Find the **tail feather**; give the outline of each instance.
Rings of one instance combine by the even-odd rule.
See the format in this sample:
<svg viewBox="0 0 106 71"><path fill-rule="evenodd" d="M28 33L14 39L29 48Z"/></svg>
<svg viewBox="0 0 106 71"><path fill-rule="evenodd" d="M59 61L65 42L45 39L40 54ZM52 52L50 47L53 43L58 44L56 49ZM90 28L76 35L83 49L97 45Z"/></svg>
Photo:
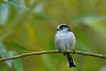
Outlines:
<svg viewBox="0 0 106 71"><path fill-rule="evenodd" d="M73 59L72 60L72 55L71 57L69 53L66 53L67 58L68 62L68 66L71 68L72 67L76 67L76 65Z"/></svg>

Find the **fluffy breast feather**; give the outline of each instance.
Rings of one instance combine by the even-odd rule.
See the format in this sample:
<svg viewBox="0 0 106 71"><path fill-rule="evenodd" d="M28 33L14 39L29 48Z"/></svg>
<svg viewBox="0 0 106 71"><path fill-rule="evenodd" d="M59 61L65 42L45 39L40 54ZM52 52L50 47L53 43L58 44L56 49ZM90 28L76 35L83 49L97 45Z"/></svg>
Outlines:
<svg viewBox="0 0 106 71"><path fill-rule="evenodd" d="M69 50L67 49L73 50L75 46L76 41L75 40L74 34L72 32L69 32L65 33L57 33L55 37L55 45L57 49L62 50Z"/></svg>

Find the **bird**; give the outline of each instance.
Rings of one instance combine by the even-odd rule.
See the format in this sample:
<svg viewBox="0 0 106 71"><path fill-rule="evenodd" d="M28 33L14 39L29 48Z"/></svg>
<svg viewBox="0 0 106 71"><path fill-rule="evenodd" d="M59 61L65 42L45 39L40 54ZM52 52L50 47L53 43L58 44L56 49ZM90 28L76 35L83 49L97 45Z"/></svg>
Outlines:
<svg viewBox="0 0 106 71"><path fill-rule="evenodd" d="M76 51L74 49L76 42L76 41L75 37L73 33L67 24L61 24L57 26L57 32L55 36L55 41L54 42L56 47L59 51L64 50L69 50ZM71 54L67 52L63 53L64 57L65 55L67 59L67 63L70 68L72 67L76 67L76 65L72 57L72 54Z"/></svg>

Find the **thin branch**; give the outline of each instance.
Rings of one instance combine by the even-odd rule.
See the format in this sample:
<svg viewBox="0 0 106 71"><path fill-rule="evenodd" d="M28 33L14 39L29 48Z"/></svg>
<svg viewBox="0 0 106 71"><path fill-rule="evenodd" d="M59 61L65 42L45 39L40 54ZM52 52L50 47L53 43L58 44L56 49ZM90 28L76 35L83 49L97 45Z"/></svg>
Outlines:
<svg viewBox="0 0 106 71"><path fill-rule="evenodd" d="M70 50L65 51L51 50L47 51L41 51L37 52L25 53L19 54L21 55L14 56L7 58L2 58L1 57L0 62L3 61L11 60L14 59L12 60L19 58L30 56L35 55L40 55L44 54L57 53L62 53L66 52L70 53L79 54L86 56L91 56L100 58L105 59L106 59L106 55L102 54L91 53L89 52L75 51L68 51Z"/></svg>

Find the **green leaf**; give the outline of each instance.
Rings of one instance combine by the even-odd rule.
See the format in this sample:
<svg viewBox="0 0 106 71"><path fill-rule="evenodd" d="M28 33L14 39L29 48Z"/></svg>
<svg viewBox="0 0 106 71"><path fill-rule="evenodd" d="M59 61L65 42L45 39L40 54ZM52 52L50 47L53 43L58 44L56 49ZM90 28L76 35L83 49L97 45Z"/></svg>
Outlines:
<svg viewBox="0 0 106 71"><path fill-rule="evenodd" d="M104 23L106 22L106 16L87 16L85 17L81 17L75 20L74 23L79 24L81 23L86 25L90 27L101 34L105 36L106 34L105 35L106 29L106 27Z"/></svg>
<svg viewBox="0 0 106 71"><path fill-rule="evenodd" d="M3 0L0 0L0 4L1 4Z"/></svg>
<svg viewBox="0 0 106 71"><path fill-rule="evenodd" d="M8 8L9 9L8 5L9 4L4 3L0 4L0 23L1 25L5 25L6 22L8 18L9 13L8 10L9 12Z"/></svg>
<svg viewBox="0 0 106 71"><path fill-rule="evenodd" d="M17 1L13 0L9 1L9 3L15 7L26 9L28 8L25 8L23 4L21 5L20 3L24 2L21 0L23 2L18 3ZM22 7L22 5L23 5L23 6Z"/></svg>
<svg viewBox="0 0 106 71"><path fill-rule="evenodd" d="M101 68L100 71L106 71L106 66L105 66Z"/></svg>
<svg viewBox="0 0 106 71"><path fill-rule="evenodd" d="M16 70L19 71L23 71L23 67L22 64L21 59L18 58L18 59L13 60L13 64ZM14 56L18 55L16 51L11 51L8 53L12 56Z"/></svg>
<svg viewBox="0 0 106 71"><path fill-rule="evenodd" d="M38 14L34 14L34 18L37 19L41 19L39 20L45 19L49 22L55 25L58 23L57 21L48 15L41 13L36 13Z"/></svg>
<svg viewBox="0 0 106 71"><path fill-rule="evenodd" d="M22 49L26 50L27 48L24 46L20 44L15 42L9 41L10 42L5 42L5 44L16 47Z"/></svg>
<svg viewBox="0 0 106 71"><path fill-rule="evenodd" d="M1 67L0 70L1 71L2 71Z"/></svg>
<svg viewBox="0 0 106 71"><path fill-rule="evenodd" d="M9 56L9 54L8 56L7 51L4 45L5 44L0 43L0 55L4 58L10 57ZM9 61L5 61L7 65L11 68L12 67L11 60L7 60Z"/></svg>
<svg viewBox="0 0 106 71"><path fill-rule="evenodd" d="M25 0L25 3L27 7L29 7L31 3L30 4L31 0Z"/></svg>
<svg viewBox="0 0 106 71"><path fill-rule="evenodd" d="M76 41L77 45L83 50L85 51L89 51L90 50L89 47L89 43L87 37L84 32L83 32L81 28L77 27L76 26L75 32L76 30L75 35L76 39L77 37Z"/></svg>
<svg viewBox="0 0 106 71"><path fill-rule="evenodd" d="M77 39L77 44L81 49L85 51L89 51L90 50L87 45L82 42L82 41Z"/></svg>
<svg viewBox="0 0 106 71"><path fill-rule="evenodd" d="M46 67L50 69L52 71L56 71L54 66L51 60L50 61L50 56L48 55L44 55L46 56L42 56L43 63L44 63Z"/></svg>

